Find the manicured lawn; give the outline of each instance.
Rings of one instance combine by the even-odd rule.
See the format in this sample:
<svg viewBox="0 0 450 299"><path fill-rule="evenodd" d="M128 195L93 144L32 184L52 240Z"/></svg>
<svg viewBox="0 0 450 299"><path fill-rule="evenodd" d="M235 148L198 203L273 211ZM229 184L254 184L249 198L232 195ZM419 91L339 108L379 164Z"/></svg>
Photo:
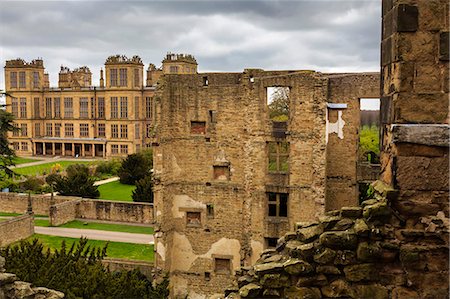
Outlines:
<svg viewBox="0 0 450 299"><path fill-rule="evenodd" d="M56 164L60 164L63 169L66 169L69 165L78 164L94 164L97 162L93 161L56 161L58 162L54 162L46 163L38 165L19 168L14 169L15 172L19 174L26 175L39 175L44 173L44 172L48 174L49 173L51 172L51 167Z"/></svg>
<svg viewBox="0 0 450 299"><path fill-rule="evenodd" d="M21 157L17 157L13 159L14 163L17 165L21 164L34 162L41 161L40 159L36 159Z"/></svg>
<svg viewBox="0 0 450 299"><path fill-rule="evenodd" d="M148 234L153 234L154 232L152 227L135 226L129 225L113 224L103 223L89 222L85 222L76 220L57 227L65 228L88 229L121 232L133 233ZM49 227L49 220L45 220L35 219L35 226L40 226Z"/></svg>
<svg viewBox="0 0 450 299"><path fill-rule="evenodd" d="M22 215L23 214L17 213L12 213L4 212L0 212L0 217L3 216L9 217L13 217Z"/></svg>
<svg viewBox="0 0 450 299"><path fill-rule="evenodd" d="M102 248L108 242L107 257L114 258L120 258L134 260L139 260L151 262L154 260L154 252L153 245L140 244L136 244L116 242L111 242L95 240L89 240L88 245ZM60 249L62 241L65 240L66 242L66 246L70 247L72 243L77 241L80 239L43 235L39 234L35 234L26 240L31 240L35 238L38 238L46 248L55 249Z"/></svg>
<svg viewBox="0 0 450 299"><path fill-rule="evenodd" d="M132 192L135 188L135 186L133 185L129 185L121 184L118 180L113 182L101 185L98 186L98 190L100 191L100 195L99 199L111 200L124 201L132 201Z"/></svg>

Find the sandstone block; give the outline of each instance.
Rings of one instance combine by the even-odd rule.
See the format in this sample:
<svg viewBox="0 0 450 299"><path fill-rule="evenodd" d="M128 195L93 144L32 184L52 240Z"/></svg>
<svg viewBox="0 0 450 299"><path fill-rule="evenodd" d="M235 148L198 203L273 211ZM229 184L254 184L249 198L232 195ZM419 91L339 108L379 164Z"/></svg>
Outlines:
<svg viewBox="0 0 450 299"><path fill-rule="evenodd" d="M345 277L350 281L354 282L361 281L365 281L376 280L378 277L378 271L375 266L374 264L356 264L358 265L354 265L346 266L344 269Z"/></svg>
<svg viewBox="0 0 450 299"><path fill-rule="evenodd" d="M355 287L356 291L357 297L363 299L388 299L389 297L388 289L385 287L378 284L371 284L369 285L359 285Z"/></svg>
<svg viewBox="0 0 450 299"><path fill-rule="evenodd" d="M332 229L333 230L347 230L351 228L353 226L354 222L354 221L348 218L344 218L337 222Z"/></svg>
<svg viewBox="0 0 450 299"><path fill-rule="evenodd" d="M336 252L334 250L327 248L326 247L323 251L315 255L314 256L314 261L320 264L327 264L333 262L336 256Z"/></svg>
<svg viewBox="0 0 450 299"><path fill-rule="evenodd" d="M319 236L323 231L323 227L320 225L315 225L310 227L299 229L297 231L297 239L302 242L309 242L314 240L319 237Z"/></svg>
<svg viewBox="0 0 450 299"><path fill-rule="evenodd" d="M305 286L325 286L329 284L326 276L322 274L320 274L313 276L299 277L297 281L296 286L300 287Z"/></svg>
<svg viewBox="0 0 450 299"><path fill-rule="evenodd" d="M18 279L16 275L11 273L0 273L0 285L4 285L12 283Z"/></svg>
<svg viewBox="0 0 450 299"><path fill-rule="evenodd" d="M261 275L267 273L274 273L282 271L283 267L283 265L282 263L272 262L271 263L259 264L258 264L254 266L254 270L256 274Z"/></svg>
<svg viewBox="0 0 450 299"><path fill-rule="evenodd" d="M355 232L358 236L367 236L370 230L364 219L360 218L356 220L353 228Z"/></svg>
<svg viewBox="0 0 450 299"><path fill-rule="evenodd" d="M260 284L264 287L271 288L280 288L289 286L290 284L289 276L288 276L284 274L277 273L275 274L264 274L260 280Z"/></svg>
<svg viewBox="0 0 450 299"><path fill-rule="evenodd" d="M378 243L374 243L370 244L366 242L362 242L358 244L357 253L357 259L361 261L367 262L376 261L380 258L382 254L382 250L379 244Z"/></svg>
<svg viewBox="0 0 450 299"><path fill-rule="evenodd" d="M372 205L368 205L364 207L363 212L363 217L369 219L389 216L391 212L389 207L385 201L381 201L383 202L378 202Z"/></svg>
<svg viewBox="0 0 450 299"><path fill-rule="evenodd" d="M397 287L392 290L392 299L401 299L405 298L412 299L418 299L420 298L417 292L411 289L410 289L403 287Z"/></svg>
<svg viewBox="0 0 450 299"><path fill-rule="evenodd" d="M344 297L356 298L356 293L354 289L352 287L347 281L340 279L339 279L330 283L330 285L322 287L321 290L324 297L335 298L340 298Z"/></svg>
<svg viewBox="0 0 450 299"><path fill-rule="evenodd" d="M323 274L336 275L340 275L341 273L341 272L338 268L334 266L320 265L321 266L317 266L316 271L318 273Z"/></svg>
<svg viewBox="0 0 450 299"><path fill-rule="evenodd" d="M239 295L243 298L255 298L259 295L261 290L262 290L262 287L256 284L252 283L242 287L239 291Z"/></svg>
<svg viewBox="0 0 450 299"><path fill-rule="evenodd" d="M308 263L302 260L296 259L290 259L283 264L283 265L286 272L292 275L304 275L312 272L313 271L313 267Z"/></svg>
<svg viewBox="0 0 450 299"><path fill-rule="evenodd" d="M321 294L319 289L315 288L297 287L292 286L288 288L287 288L284 293L285 298L290 299L319 299L321 298Z"/></svg>
<svg viewBox="0 0 450 299"><path fill-rule="evenodd" d="M356 234L352 232L346 231L334 231L330 232L326 232L321 235L319 240L322 245L334 249L353 249L357 247L358 240Z"/></svg>
<svg viewBox="0 0 450 299"><path fill-rule="evenodd" d="M360 207L343 207L340 212L340 216L343 218L357 218L361 216L362 214L362 208Z"/></svg>

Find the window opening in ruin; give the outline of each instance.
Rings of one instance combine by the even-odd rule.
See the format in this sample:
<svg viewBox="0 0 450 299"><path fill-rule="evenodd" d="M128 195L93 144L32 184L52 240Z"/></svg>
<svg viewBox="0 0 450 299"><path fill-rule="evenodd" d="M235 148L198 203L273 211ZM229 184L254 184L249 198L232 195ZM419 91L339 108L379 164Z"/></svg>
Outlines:
<svg viewBox="0 0 450 299"><path fill-rule="evenodd" d="M268 216L271 217L287 217L288 215L287 210L288 194L286 193L279 193L269 192L267 193L268 205Z"/></svg>
<svg viewBox="0 0 450 299"><path fill-rule="evenodd" d="M289 103L290 87L274 86L276 87L267 87L266 89L268 112L269 110L269 118L275 122L284 122L288 121L289 117Z"/></svg>
<svg viewBox="0 0 450 299"><path fill-rule="evenodd" d="M214 259L215 267L215 272L221 274L230 274L231 270L231 259L227 258L216 258Z"/></svg>
<svg viewBox="0 0 450 299"><path fill-rule="evenodd" d="M210 218L214 218L214 205L212 204L208 204L206 205L207 211L207 217Z"/></svg>
<svg viewBox="0 0 450 299"><path fill-rule="evenodd" d="M265 238L266 248L275 248L277 245L278 238Z"/></svg>
<svg viewBox="0 0 450 299"><path fill-rule="evenodd" d="M230 178L230 171L229 166L218 165L214 165L213 168L214 179L217 180L224 181L228 181Z"/></svg>
<svg viewBox="0 0 450 299"><path fill-rule="evenodd" d="M253 76L251 75L249 79L250 82L253 83L255 82L255 80Z"/></svg>
<svg viewBox="0 0 450 299"><path fill-rule="evenodd" d="M268 171L270 172L287 173L289 170L289 142L268 142Z"/></svg>
<svg viewBox="0 0 450 299"><path fill-rule="evenodd" d="M209 77L205 76L203 78L203 86L208 86L209 83L208 78Z"/></svg>
<svg viewBox="0 0 450 299"><path fill-rule="evenodd" d="M186 212L186 225L189 226L197 227L201 226L201 213L199 212Z"/></svg>
<svg viewBox="0 0 450 299"><path fill-rule="evenodd" d="M210 123L216 123L216 113L218 113L214 110L209 110L209 119Z"/></svg>
<svg viewBox="0 0 450 299"><path fill-rule="evenodd" d="M204 273L205 277L205 280L209 281L210 279L211 273L210 272L206 272Z"/></svg>
<svg viewBox="0 0 450 299"><path fill-rule="evenodd" d="M204 121L191 121L191 134L205 134L206 132L206 122Z"/></svg>

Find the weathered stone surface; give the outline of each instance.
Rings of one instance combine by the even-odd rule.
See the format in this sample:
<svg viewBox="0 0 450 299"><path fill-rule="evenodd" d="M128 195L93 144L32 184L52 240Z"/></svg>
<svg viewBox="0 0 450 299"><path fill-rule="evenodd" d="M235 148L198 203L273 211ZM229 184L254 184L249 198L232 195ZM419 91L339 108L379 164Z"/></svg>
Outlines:
<svg viewBox="0 0 450 299"><path fill-rule="evenodd" d="M31 287L31 283L19 281L15 281L13 284L13 286L10 292L12 291L13 292L9 294L13 296L13 298L26 298L30 296L35 294L35 293Z"/></svg>
<svg viewBox="0 0 450 299"><path fill-rule="evenodd" d="M278 274L264 274L260 280L260 284L265 287L270 288L277 288L286 287L290 285L290 281L288 276L284 274L276 273Z"/></svg>
<svg viewBox="0 0 450 299"><path fill-rule="evenodd" d="M324 286L328 285L328 280L326 276L322 274L318 274L318 275L302 277L299 277L297 281L296 286L300 287L305 286Z"/></svg>
<svg viewBox="0 0 450 299"><path fill-rule="evenodd" d="M239 293L239 295L243 298L255 298L259 295L261 290L262 290L262 287L256 284L252 283L250 284L248 284L240 288Z"/></svg>
<svg viewBox="0 0 450 299"><path fill-rule="evenodd" d="M284 293L285 298L290 299L320 299L321 295L320 290L316 288L312 288L300 287L290 286L292 287L287 288Z"/></svg>
<svg viewBox="0 0 450 299"><path fill-rule="evenodd" d="M331 229L336 230L347 230L353 227L354 221L348 218L344 218L337 222L333 228Z"/></svg>
<svg viewBox="0 0 450 299"><path fill-rule="evenodd" d="M344 267L344 271L346 279L353 282L361 281L365 281L376 280L378 277L378 271L374 264L359 264L355 265L352 265Z"/></svg>
<svg viewBox="0 0 450 299"><path fill-rule="evenodd" d="M36 299L42 298L49 299L61 299L65 297L64 293L63 293L59 291L53 290L43 287L37 287L33 288L33 290L35 293ZM41 296L45 296L46 297L41 297Z"/></svg>
<svg viewBox="0 0 450 299"><path fill-rule="evenodd" d="M5 267L4 269L6 262L6 261L4 257L0 256L0 272L4 272L5 271Z"/></svg>
<svg viewBox="0 0 450 299"><path fill-rule="evenodd" d="M12 283L18 279L16 275L11 273L0 273L0 285L3 285Z"/></svg>
<svg viewBox="0 0 450 299"><path fill-rule="evenodd" d="M322 225L323 225L326 230L330 229L341 219L340 216L321 216L323 217L319 217L319 220Z"/></svg>
<svg viewBox="0 0 450 299"><path fill-rule="evenodd" d="M335 249L352 249L356 248L357 244L357 237L355 233L347 231L333 231L331 232L326 232L321 235L319 240L322 245L328 247Z"/></svg>
<svg viewBox="0 0 450 299"><path fill-rule="evenodd" d="M315 255L314 256L314 261L320 264L327 264L333 262L336 256L336 252L334 250L327 248L326 248L319 253Z"/></svg>
<svg viewBox="0 0 450 299"><path fill-rule="evenodd" d="M316 267L316 272L322 274L339 275L341 274L341 272L337 267L328 265L321 265Z"/></svg>
<svg viewBox="0 0 450 299"><path fill-rule="evenodd" d="M370 230L364 219L360 218L356 220L353 228L355 232L358 236L367 236Z"/></svg>
<svg viewBox="0 0 450 299"><path fill-rule="evenodd" d="M370 205L366 205L363 210L363 214L364 218L369 218L384 217L389 216L391 212L389 207L386 202L377 202L377 203Z"/></svg>
<svg viewBox="0 0 450 299"><path fill-rule="evenodd" d="M355 298L356 293L355 291L349 283L344 280L340 279L339 279L330 283L330 284L331 285L322 287L321 289L323 296L331 298L343 298L341 297L347 298L345 297Z"/></svg>
<svg viewBox="0 0 450 299"><path fill-rule="evenodd" d="M343 207L340 212L340 216L343 218L357 218L361 216L362 214L362 208L360 207Z"/></svg>
<svg viewBox="0 0 450 299"><path fill-rule="evenodd" d="M263 292L263 296L274 297L279 297L280 295L280 291L276 289L265 289Z"/></svg>
<svg viewBox="0 0 450 299"><path fill-rule="evenodd" d="M340 250L336 251L336 257L334 263L336 265L347 265L356 263L356 255L354 251L346 250Z"/></svg>
<svg viewBox="0 0 450 299"><path fill-rule="evenodd" d="M271 273L275 273L278 272L283 269L283 264L281 263L272 262L270 263L259 264L255 265L254 270L257 274Z"/></svg>
<svg viewBox="0 0 450 299"><path fill-rule="evenodd" d="M302 260L296 259L290 259L283 264L283 265L286 272L292 275L304 275L312 272L313 271L313 267L308 263Z"/></svg>
<svg viewBox="0 0 450 299"><path fill-rule="evenodd" d="M243 275L238 278L238 286L239 288L247 284L249 284L255 282L255 278L253 276L247 275Z"/></svg>
<svg viewBox="0 0 450 299"><path fill-rule="evenodd" d="M362 242L358 244L357 253L357 259L361 261L366 262L377 261L382 255L382 250L380 246L377 242L373 243Z"/></svg>
<svg viewBox="0 0 450 299"><path fill-rule="evenodd" d="M405 298L412 299L420 299L420 297L416 291L403 287L397 287L392 290L392 299L401 299Z"/></svg>
<svg viewBox="0 0 450 299"><path fill-rule="evenodd" d="M356 294L357 294L357 298L366 299L388 299L389 297L388 289L385 287L378 284L372 284L368 285L359 285L355 286Z"/></svg>
<svg viewBox="0 0 450 299"><path fill-rule="evenodd" d="M418 15L419 15L417 6L405 4L400 4L398 7L397 12L397 16L396 20L397 20L396 26L397 28L397 32L413 32L417 30L418 28Z"/></svg>
<svg viewBox="0 0 450 299"><path fill-rule="evenodd" d="M323 229L322 225L316 225L305 228L302 228L297 230L297 239L302 242L310 242L318 238L323 231Z"/></svg>

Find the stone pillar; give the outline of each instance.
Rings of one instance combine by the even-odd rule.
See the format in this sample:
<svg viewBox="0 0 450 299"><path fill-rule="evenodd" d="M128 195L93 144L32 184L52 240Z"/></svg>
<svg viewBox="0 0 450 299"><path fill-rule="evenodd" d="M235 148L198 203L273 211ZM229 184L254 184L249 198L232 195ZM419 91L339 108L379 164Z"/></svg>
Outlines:
<svg viewBox="0 0 450 299"><path fill-rule="evenodd" d="M85 155L85 144L81 144L81 156L84 157Z"/></svg>
<svg viewBox="0 0 450 299"><path fill-rule="evenodd" d="M72 156L75 156L75 145L76 144L72 143Z"/></svg>
<svg viewBox="0 0 450 299"><path fill-rule="evenodd" d="M61 143L61 152L62 156L65 156L65 143Z"/></svg>
<svg viewBox="0 0 450 299"><path fill-rule="evenodd" d="M91 151L92 157L95 157L95 144L92 144L91 147Z"/></svg>
<svg viewBox="0 0 450 299"><path fill-rule="evenodd" d="M52 143L52 156L56 155L55 154L55 143Z"/></svg>

